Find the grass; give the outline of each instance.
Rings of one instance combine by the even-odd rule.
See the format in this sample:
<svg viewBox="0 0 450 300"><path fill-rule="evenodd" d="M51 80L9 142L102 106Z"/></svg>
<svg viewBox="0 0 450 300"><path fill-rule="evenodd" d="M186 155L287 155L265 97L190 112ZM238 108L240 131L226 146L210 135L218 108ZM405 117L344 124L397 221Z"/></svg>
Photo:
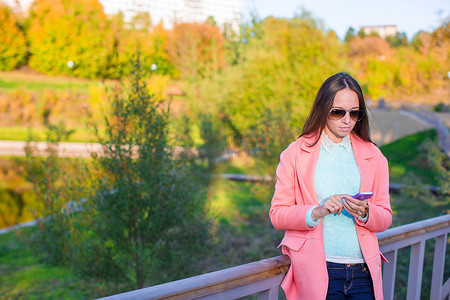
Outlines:
<svg viewBox="0 0 450 300"><path fill-rule="evenodd" d="M426 139L437 140L437 135L435 129L419 132L402 138L389 144L380 147L380 149L387 158L389 164L390 182L399 183L411 172L420 178L424 184L435 185L437 184L436 177L432 169L430 169L424 157L419 148Z"/></svg>
<svg viewBox="0 0 450 300"><path fill-rule="evenodd" d="M38 128L16 127L0 127L0 140L7 140L9 141L13 140L18 141L27 141L29 138L31 132L34 141L46 141L46 135L47 129L43 128ZM74 131L73 132L68 139L62 140L62 142L77 142L81 143L96 142L96 140L91 131L87 129L77 128L79 129L69 129Z"/></svg>
<svg viewBox="0 0 450 300"><path fill-rule="evenodd" d="M18 234L11 232L0 236L0 299L86 299L91 299L93 295L86 289L82 283L70 270L57 267L51 267L40 264L37 259L32 254L24 240L24 235L28 233L30 229L24 229Z"/></svg>
<svg viewBox="0 0 450 300"><path fill-rule="evenodd" d="M20 88L30 91L39 91L47 89L60 90L87 91L89 87L92 83L101 83L101 80L89 80L66 76L50 76L41 74L34 72L12 71L14 72L0 72L0 90L11 91Z"/></svg>

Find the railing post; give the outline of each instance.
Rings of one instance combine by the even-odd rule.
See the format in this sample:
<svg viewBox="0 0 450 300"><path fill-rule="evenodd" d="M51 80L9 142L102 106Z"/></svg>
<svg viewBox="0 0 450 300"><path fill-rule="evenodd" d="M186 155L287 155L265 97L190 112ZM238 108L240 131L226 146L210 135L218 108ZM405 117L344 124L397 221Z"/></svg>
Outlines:
<svg viewBox="0 0 450 300"><path fill-rule="evenodd" d="M265 291L263 291L258 293L257 300L278 300L278 286Z"/></svg>
<svg viewBox="0 0 450 300"><path fill-rule="evenodd" d="M390 263L384 263L383 268L383 290L384 298L387 300L393 299L394 297L395 280L396 274L397 259L398 253L398 249L385 253L384 255L389 262Z"/></svg>
<svg viewBox="0 0 450 300"><path fill-rule="evenodd" d="M434 257L432 277L430 299L442 299L442 290L444 270L447 239L447 234L437 237L435 243Z"/></svg>
<svg viewBox="0 0 450 300"><path fill-rule="evenodd" d="M421 292L422 278L423 266L424 258L425 240L420 242L412 245L411 248L410 262L408 278L407 296L407 300L419 300Z"/></svg>

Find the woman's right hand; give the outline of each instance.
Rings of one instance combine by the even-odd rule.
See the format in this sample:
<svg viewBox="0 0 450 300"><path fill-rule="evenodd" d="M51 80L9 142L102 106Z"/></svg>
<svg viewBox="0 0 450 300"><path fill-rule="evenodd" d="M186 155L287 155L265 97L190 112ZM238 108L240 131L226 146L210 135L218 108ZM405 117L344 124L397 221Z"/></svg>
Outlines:
<svg viewBox="0 0 450 300"><path fill-rule="evenodd" d="M331 214L337 213L338 215L342 212L343 208L343 204L341 201L342 198L351 197L351 196L344 194L337 194L331 196L327 199L325 201L323 204L315 208L312 213L312 216L314 220L325 217L326 215Z"/></svg>

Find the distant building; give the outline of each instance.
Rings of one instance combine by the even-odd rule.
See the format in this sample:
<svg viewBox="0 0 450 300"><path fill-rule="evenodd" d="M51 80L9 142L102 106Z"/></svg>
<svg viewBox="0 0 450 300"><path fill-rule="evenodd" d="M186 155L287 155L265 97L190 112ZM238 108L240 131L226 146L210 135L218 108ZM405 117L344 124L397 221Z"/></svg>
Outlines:
<svg viewBox="0 0 450 300"><path fill-rule="evenodd" d="M15 11L26 12L34 0L0 0L0 2L2 2L4 3Z"/></svg>
<svg viewBox="0 0 450 300"><path fill-rule="evenodd" d="M171 28L175 22L184 22L188 23L199 22L205 22L209 17L213 17L217 25L223 29L224 25L227 24L234 30L238 32L242 21L242 14L243 0L147 0L98 0L103 5L105 14L116 14L120 11L123 13L125 22L129 22L136 15L141 12L148 12L154 25L162 22L163 26L167 28ZM33 0L0 0L16 10L27 11Z"/></svg>
<svg viewBox="0 0 450 300"><path fill-rule="evenodd" d="M238 31L241 24L243 0L229 0L225 1L221 0L99 0L103 6L106 14L115 14L120 11L124 14L124 18L126 22L130 21L133 17L140 12L148 12L151 17L152 23L155 24L162 22L164 27L171 28L175 22L187 22L185 23L201 22L205 22L209 17L213 17L217 25L223 28L224 24L229 24L234 31Z"/></svg>
<svg viewBox="0 0 450 300"><path fill-rule="evenodd" d="M381 37L384 39L387 37L392 36L396 36L397 32L397 27L394 25L376 25L374 26L362 26L361 29L366 35L370 35L372 33L376 33Z"/></svg>

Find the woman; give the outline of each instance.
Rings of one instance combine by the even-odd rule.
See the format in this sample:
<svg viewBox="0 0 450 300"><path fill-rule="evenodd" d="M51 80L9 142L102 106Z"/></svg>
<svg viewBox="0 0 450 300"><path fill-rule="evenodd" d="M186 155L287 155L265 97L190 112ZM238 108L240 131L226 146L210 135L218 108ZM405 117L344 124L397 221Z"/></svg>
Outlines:
<svg viewBox="0 0 450 300"><path fill-rule="evenodd" d="M301 136L281 153L280 160L277 170L277 180L270 210L271 222L275 228L286 231L281 244L283 253L291 258L291 266L281 285L288 299L383 299L382 286L381 259L386 261L380 251L375 233L386 230L391 224L392 213L389 201L389 179L387 161L378 148L371 142L366 107L360 86L352 77L344 73L338 73L327 79L319 89L309 116L306 121ZM359 192L373 192L371 199L361 200L355 199L351 196Z"/></svg>

